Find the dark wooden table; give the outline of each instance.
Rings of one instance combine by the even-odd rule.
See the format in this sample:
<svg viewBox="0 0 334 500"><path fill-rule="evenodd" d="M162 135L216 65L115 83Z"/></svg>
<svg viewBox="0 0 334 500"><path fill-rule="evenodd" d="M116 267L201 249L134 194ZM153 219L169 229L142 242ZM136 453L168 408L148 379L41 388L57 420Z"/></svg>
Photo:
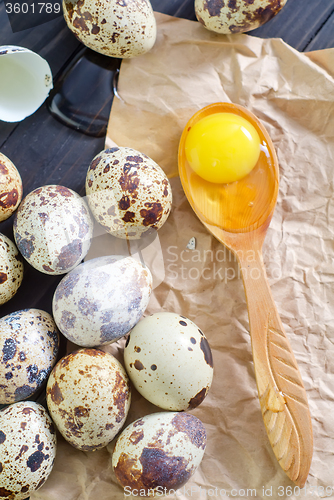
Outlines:
<svg viewBox="0 0 334 500"><path fill-rule="evenodd" d="M0 121L0 151L11 159L21 172L25 195L35 188L47 184L60 184L68 187L83 195L86 171L91 160L104 146L104 137L91 137L71 129L56 121L45 104L35 113L18 124L9 124ZM251 33L256 36L265 37L279 37L300 51L307 51L334 47L334 0L288 0L287 4L279 14L265 25ZM67 27L61 16L38 26L13 33L2 1L0 5L0 45L10 44L24 46L37 52L49 62L56 84L63 69L81 45ZM35 307L51 312L51 301L54 290L61 278L41 274L25 263L25 278L21 287L14 298L0 307L0 317L19 309ZM194 0L152 0L154 10L175 16L195 20ZM13 217L0 224L0 231L13 239L12 230Z"/></svg>

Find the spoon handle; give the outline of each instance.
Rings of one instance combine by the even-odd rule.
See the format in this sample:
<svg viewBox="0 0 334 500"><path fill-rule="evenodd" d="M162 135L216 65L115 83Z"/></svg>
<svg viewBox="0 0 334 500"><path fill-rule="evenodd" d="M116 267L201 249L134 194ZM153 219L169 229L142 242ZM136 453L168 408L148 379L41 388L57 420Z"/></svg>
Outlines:
<svg viewBox="0 0 334 500"><path fill-rule="evenodd" d="M311 463L313 447L313 443L311 419L306 394L297 363L276 308L267 279L261 251L254 251L254 258L249 261L239 257L247 300L254 364L259 397L263 418L271 446L279 463L290 479L294 481L298 486L303 487L307 478Z"/></svg>

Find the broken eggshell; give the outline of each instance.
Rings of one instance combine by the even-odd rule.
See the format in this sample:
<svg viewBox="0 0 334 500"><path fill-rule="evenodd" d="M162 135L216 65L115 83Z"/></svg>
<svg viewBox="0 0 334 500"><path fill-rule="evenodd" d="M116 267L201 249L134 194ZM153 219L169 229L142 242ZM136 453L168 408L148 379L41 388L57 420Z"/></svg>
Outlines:
<svg viewBox="0 0 334 500"><path fill-rule="evenodd" d="M143 54L150 50L156 41L156 23L152 7L149 0L109 0L105 1L87 0L63 0L63 9L65 21L70 29L83 44L95 51L108 56L120 58L129 58Z"/></svg>
<svg viewBox="0 0 334 500"><path fill-rule="evenodd" d="M208 30L223 34L240 33L246 32L257 28L267 22L279 12L288 0L235 0L227 2L223 0L216 0L212 1L204 0L195 0L195 13L198 21Z"/></svg>
<svg viewBox="0 0 334 500"><path fill-rule="evenodd" d="M50 67L46 60L34 52L24 47L12 46L0 46L0 120L8 122L16 122L20 121L34 113L44 102L53 86L52 75Z"/></svg>

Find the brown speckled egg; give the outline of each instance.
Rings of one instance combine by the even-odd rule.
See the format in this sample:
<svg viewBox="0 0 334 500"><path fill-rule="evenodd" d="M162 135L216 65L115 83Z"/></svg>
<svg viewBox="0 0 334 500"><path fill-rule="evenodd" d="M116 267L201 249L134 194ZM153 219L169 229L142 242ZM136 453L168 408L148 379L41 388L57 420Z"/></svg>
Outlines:
<svg viewBox="0 0 334 500"><path fill-rule="evenodd" d="M211 349L207 340L202 331L190 320L177 314L169 312L160 312L147 317L140 321L133 329L128 337L124 353L124 362L129 376L135 387L147 400L163 409L178 411L195 408L204 400L211 386L213 375L213 365Z"/></svg>
<svg viewBox="0 0 334 500"><path fill-rule="evenodd" d="M24 198L15 217L14 224L14 237L19 250L23 256L34 268L44 273L57 275L67 273L82 261L89 249L92 237L93 225L86 203L77 193L65 187L57 185L49 185L35 189Z"/></svg>
<svg viewBox="0 0 334 500"><path fill-rule="evenodd" d="M147 233L160 228L165 222L171 210L172 198L171 186L163 170L151 159L138 151L125 147L119 148L115 147L103 151L93 159L88 170L86 178L86 192L90 208L96 220L104 227L106 231L119 238L138 239Z"/></svg>
<svg viewBox="0 0 334 500"><path fill-rule="evenodd" d="M47 312L36 309L24 309L0 318L0 404L8 404L28 398L38 390L46 380L57 359L59 343L59 334L56 326L51 316Z"/></svg>
<svg viewBox="0 0 334 500"><path fill-rule="evenodd" d="M21 284L23 277L23 271L24 271L22 259L14 243L6 236L0 233L0 305L10 300L14 296Z"/></svg>
<svg viewBox="0 0 334 500"><path fill-rule="evenodd" d="M22 186L22 181L19 172L11 161L4 155L0 152L0 221L7 220L17 208L22 198L23 189Z"/></svg>
<svg viewBox="0 0 334 500"><path fill-rule="evenodd" d="M126 427L117 440L112 458L112 465L117 479L128 495L135 489L141 495L152 496L173 493L187 482L200 464L203 457L206 445L206 432L203 423L196 417L187 413L169 412L162 412L145 416Z"/></svg>
<svg viewBox="0 0 334 500"><path fill-rule="evenodd" d="M53 316L58 327L65 337L80 346L90 347L112 343L129 332L140 319L148 304L152 288L152 277L150 271L132 257L112 256L105 256L96 258L85 262L72 271L62 279L56 289L53 300Z"/></svg>
<svg viewBox="0 0 334 500"><path fill-rule="evenodd" d="M95 0L83 0L77 1L63 0L63 10L65 19L68 26L76 36L83 44L99 53L109 56L123 58L130 58L144 53L150 50L156 41L156 23L151 4L148 0L103 0L99 2Z"/></svg>
<svg viewBox="0 0 334 500"><path fill-rule="evenodd" d="M51 472L56 454L56 436L54 426L47 412L41 405L30 401L13 404L0 411L0 497L4 500L22 500L27 498L44 484Z"/></svg>
<svg viewBox="0 0 334 500"><path fill-rule="evenodd" d="M63 437L73 446L83 451L93 451L107 445L116 435L123 426L129 410L131 399L128 377L122 365L110 354L97 349L82 349L71 353L60 360L52 371L47 384L47 403L52 418Z"/></svg>
<svg viewBox="0 0 334 500"><path fill-rule="evenodd" d="M198 21L211 31L223 34L227 34L245 32L255 29L268 21L278 13L283 7L288 0L234 0L229 2L222 0L206 1L208 0L195 0L195 13Z"/></svg>

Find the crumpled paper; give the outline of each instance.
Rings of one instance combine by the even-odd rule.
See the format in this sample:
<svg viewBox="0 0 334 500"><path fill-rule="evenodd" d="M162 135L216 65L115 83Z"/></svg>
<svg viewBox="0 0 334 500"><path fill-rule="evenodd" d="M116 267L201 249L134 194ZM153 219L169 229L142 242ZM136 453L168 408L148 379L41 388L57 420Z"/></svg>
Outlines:
<svg viewBox="0 0 334 500"><path fill-rule="evenodd" d="M334 496L334 317L333 313L334 295L334 103L334 48L302 55L279 39L260 39L246 35L218 35L204 29L199 23L157 14L158 37L154 48L144 56L122 61L117 97L113 103L106 142L110 139L120 146L128 146L147 154L165 170L171 181L174 199L172 214L158 234L158 242L150 261L159 276L146 315L162 310L178 312L193 320L206 334L213 352L215 371L212 388L203 403L191 412L203 421L207 430L208 442L203 462L187 485L169 498L204 500L211 498L321 498ZM257 393L252 358L246 300L236 259L204 227L192 211L182 190L178 176L177 151L181 133L189 118L202 107L218 101L230 101L245 106L257 116L268 130L277 152L280 168L280 185L277 206L264 244L264 259L273 296L297 360L308 396L314 435L314 452L310 473L305 488L299 491L280 468L271 449L263 423ZM52 474L44 486L31 496L31 500L96 500L121 500L125 493L117 484L111 466L112 443L105 449L91 453L77 451L59 437L58 453ZM145 414L159 410L134 392L128 423ZM123 341L105 348L122 359ZM188 241L195 237L195 249L187 248Z"/></svg>

